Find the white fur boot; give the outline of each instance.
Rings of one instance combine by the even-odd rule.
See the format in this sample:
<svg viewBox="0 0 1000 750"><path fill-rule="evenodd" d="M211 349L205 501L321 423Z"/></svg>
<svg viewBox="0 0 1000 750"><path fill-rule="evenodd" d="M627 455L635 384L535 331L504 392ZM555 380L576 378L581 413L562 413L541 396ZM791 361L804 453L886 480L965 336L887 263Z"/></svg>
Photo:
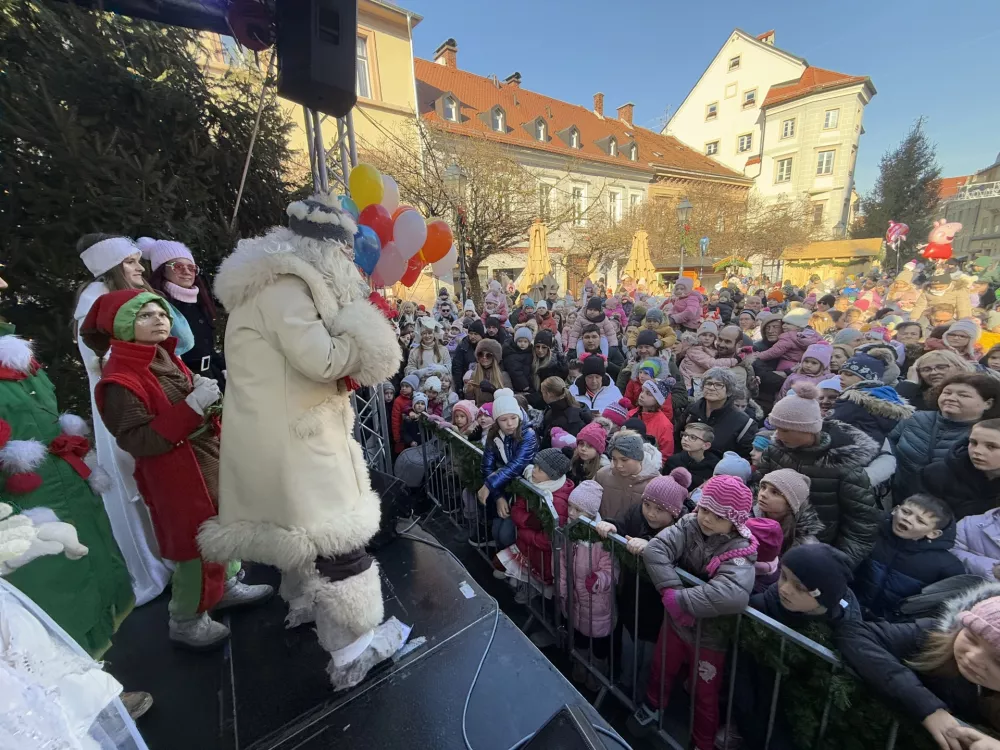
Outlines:
<svg viewBox="0 0 1000 750"><path fill-rule="evenodd" d="M360 683L372 668L397 652L405 643L407 632L406 628L395 616L364 634L346 647L332 653L327 669L334 690L348 689Z"/></svg>

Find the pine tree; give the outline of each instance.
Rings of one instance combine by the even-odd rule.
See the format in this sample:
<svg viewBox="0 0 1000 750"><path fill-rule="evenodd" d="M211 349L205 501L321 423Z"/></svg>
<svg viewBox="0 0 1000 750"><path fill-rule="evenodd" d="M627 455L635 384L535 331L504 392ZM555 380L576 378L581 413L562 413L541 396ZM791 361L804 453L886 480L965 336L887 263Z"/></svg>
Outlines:
<svg viewBox="0 0 1000 750"><path fill-rule="evenodd" d="M907 224L910 229L907 247L914 248L919 243L925 242L939 204L938 192L941 170L936 161L935 147L929 141L923 127L924 119L919 118L899 146L885 153L879 163L880 173L873 189L861 201L862 219L852 227L852 236L858 238L884 236L891 220ZM900 246L900 254L912 256L915 252ZM891 257L888 266L893 267L896 259Z"/></svg>
<svg viewBox="0 0 1000 750"><path fill-rule="evenodd" d="M175 239L188 243L200 265L211 274L239 237L256 235L280 221L287 196L284 168L288 158L287 135L291 125L269 93L235 229L229 226L263 81L245 72L212 79L203 68L198 37L193 32L105 13L82 11L70 5L0 0L0 245L11 290L0 298L0 313L17 325L20 334L35 341L36 351L70 408L88 413L87 386L71 331L76 290L90 278L74 248L79 236L93 231Z"/></svg>

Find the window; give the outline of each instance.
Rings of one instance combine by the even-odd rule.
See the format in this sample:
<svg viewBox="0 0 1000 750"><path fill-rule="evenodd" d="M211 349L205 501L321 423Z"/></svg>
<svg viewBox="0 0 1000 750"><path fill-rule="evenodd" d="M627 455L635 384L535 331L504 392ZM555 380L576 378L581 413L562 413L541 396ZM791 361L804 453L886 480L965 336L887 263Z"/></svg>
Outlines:
<svg viewBox="0 0 1000 750"><path fill-rule="evenodd" d="M541 120L537 120L535 126L535 136L537 140L543 142L547 141L547 124Z"/></svg>
<svg viewBox="0 0 1000 750"><path fill-rule="evenodd" d="M585 222L585 214L586 210L585 197L585 189L582 187L573 187L571 195L573 219L574 226L583 226Z"/></svg>
<svg viewBox="0 0 1000 750"><path fill-rule="evenodd" d="M752 132L738 136L738 153L744 153L752 150L753 144L753 139Z"/></svg>
<svg viewBox="0 0 1000 750"><path fill-rule="evenodd" d="M618 145L616 139L612 137L608 143L608 151L609 155L613 157L617 157L618 153Z"/></svg>
<svg viewBox="0 0 1000 750"><path fill-rule="evenodd" d="M782 122L782 133L781 138L790 138L795 136L795 118L790 119L787 119Z"/></svg>
<svg viewBox="0 0 1000 750"><path fill-rule="evenodd" d="M505 118L503 110L498 107L491 112L491 124L494 131L502 133L506 131L505 122Z"/></svg>
<svg viewBox="0 0 1000 750"><path fill-rule="evenodd" d="M829 150L825 151L820 151L818 155L816 175L827 175L832 174L834 164L835 150Z"/></svg>
<svg viewBox="0 0 1000 750"><path fill-rule="evenodd" d="M458 105L456 100L450 96L445 98L443 105L444 118L449 121L458 122Z"/></svg>
<svg viewBox="0 0 1000 750"><path fill-rule="evenodd" d="M839 109L834 109L826 111L824 116L823 129L834 129L838 127L839 121Z"/></svg>
<svg viewBox="0 0 1000 750"><path fill-rule="evenodd" d="M614 224L618 223L622 217L622 193L619 191L609 191L609 212L611 223Z"/></svg>
<svg viewBox="0 0 1000 750"><path fill-rule="evenodd" d="M707 105L706 110L706 115L705 117L706 121L716 120L718 113L718 102L714 102Z"/></svg>
<svg viewBox="0 0 1000 750"><path fill-rule="evenodd" d="M629 148L629 160L634 162L638 160L638 149L636 145L632 144Z"/></svg>
<svg viewBox="0 0 1000 750"><path fill-rule="evenodd" d="M743 109L746 109L754 107L756 103L756 88L748 91L744 92Z"/></svg>
<svg viewBox="0 0 1000 750"><path fill-rule="evenodd" d="M548 221L550 214L550 200L553 187L549 184L541 183L539 185L539 216L544 221Z"/></svg>
<svg viewBox="0 0 1000 750"><path fill-rule="evenodd" d="M740 56L731 57L728 64L728 71L733 71L739 69L740 65Z"/></svg>
<svg viewBox="0 0 1000 750"><path fill-rule="evenodd" d="M812 210L813 226L819 226L823 223L823 219L825 204L823 203L813 203Z"/></svg>
<svg viewBox="0 0 1000 750"><path fill-rule="evenodd" d="M791 178L792 162L792 157L777 160L775 183L785 183L790 182Z"/></svg>
<svg viewBox="0 0 1000 750"><path fill-rule="evenodd" d="M629 206L630 210L634 210L640 206L642 201L642 195L638 193L632 193L629 198Z"/></svg>
<svg viewBox="0 0 1000 750"><path fill-rule="evenodd" d="M719 141L714 141L706 144L705 151L706 155L714 155L718 153L719 145Z"/></svg>
<svg viewBox="0 0 1000 750"><path fill-rule="evenodd" d="M358 36L356 42L356 53L357 57L356 74L356 92L359 97L371 98L371 93L370 74L368 64L368 59L367 38Z"/></svg>
<svg viewBox="0 0 1000 750"><path fill-rule="evenodd" d="M569 142L571 148L580 148L580 138L579 133L576 129L572 129L569 134Z"/></svg>

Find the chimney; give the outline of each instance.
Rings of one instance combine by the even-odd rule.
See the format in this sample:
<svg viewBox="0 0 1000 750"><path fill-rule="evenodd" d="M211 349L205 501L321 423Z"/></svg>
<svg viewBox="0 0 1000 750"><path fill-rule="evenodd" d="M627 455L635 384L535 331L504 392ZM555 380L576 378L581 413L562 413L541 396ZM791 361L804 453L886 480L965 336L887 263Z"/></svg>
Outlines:
<svg viewBox="0 0 1000 750"><path fill-rule="evenodd" d="M629 102L617 108L618 119L627 125L632 126L633 122L634 108L634 103Z"/></svg>
<svg viewBox="0 0 1000 750"><path fill-rule="evenodd" d="M603 118L604 114L603 108L604 100L604 95L600 92L594 93L593 102L593 112L599 117Z"/></svg>
<svg viewBox="0 0 1000 750"><path fill-rule="evenodd" d="M506 78L504 80L505 85L514 87L519 88L521 83L522 77L519 72L516 71L510 75Z"/></svg>
<svg viewBox="0 0 1000 750"><path fill-rule="evenodd" d="M434 63L450 68L457 69L457 53L458 49L456 40L453 38L449 38L437 48L434 54Z"/></svg>

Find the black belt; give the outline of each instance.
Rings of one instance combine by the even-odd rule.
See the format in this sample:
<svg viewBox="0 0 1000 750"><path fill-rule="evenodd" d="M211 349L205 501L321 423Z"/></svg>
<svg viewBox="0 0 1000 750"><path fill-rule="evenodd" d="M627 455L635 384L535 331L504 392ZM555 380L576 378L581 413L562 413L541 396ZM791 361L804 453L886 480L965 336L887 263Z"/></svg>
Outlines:
<svg viewBox="0 0 1000 750"><path fill-rule="evenodd" d="M331 582L338 582L367 571L373 563L373 559L362 547L355 551L332 557L317 557L315 561L316 568L320 574Z"/></svg>

